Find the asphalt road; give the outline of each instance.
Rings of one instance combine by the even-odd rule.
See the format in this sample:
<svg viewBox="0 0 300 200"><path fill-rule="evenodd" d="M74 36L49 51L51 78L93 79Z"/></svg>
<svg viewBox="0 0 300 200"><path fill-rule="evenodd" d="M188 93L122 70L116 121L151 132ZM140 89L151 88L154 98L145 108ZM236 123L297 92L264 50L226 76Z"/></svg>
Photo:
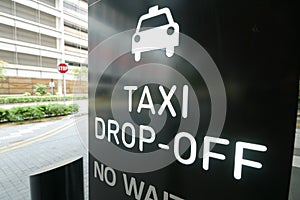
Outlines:
<svg viewBox="0 0 300 200"><path fill-rule="evenodd" d="M86 140L82 136L87 133L87 115L67 117L60 120L31 124L13 126L5 127L1 127L0 132L0 200L30 200L30 193L29 176L39 169L70 158L80 156L84 156L85 176L85 183L87 180L87 164L86 166L87 158Z"/></svg>
<svg viewBox="0 0 300 200"><path fill-rule="evenodd" d="M68 117L62 119L39 123L2 127L0 129L0 200L30 200L30 193L29 176L39 169L57 162L68 159L72 157L83 156L84 158L85 174L85 195L87 200L87 125L88 120L86 114L83 115ZM294 157L295 161L293 165L289 200L300 200L300 162L295 160L300 160L300 154L296 153L300 150L300 127L298 127L296 135L295 153Z"/></svg>

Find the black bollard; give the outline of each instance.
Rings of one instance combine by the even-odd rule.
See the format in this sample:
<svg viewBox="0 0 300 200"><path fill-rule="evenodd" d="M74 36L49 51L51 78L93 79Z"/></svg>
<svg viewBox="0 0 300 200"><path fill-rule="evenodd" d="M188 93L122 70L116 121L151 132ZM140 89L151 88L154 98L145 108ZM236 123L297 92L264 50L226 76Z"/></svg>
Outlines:
<svg viewBox="0 0 300 200"><path fill-rule="evenodd" d="M30 181L31 199L34 200L84 200L83 179L83 157L77 157L60 162L53 164L55 165L48 166L39 170L30 176Z"/></svg>

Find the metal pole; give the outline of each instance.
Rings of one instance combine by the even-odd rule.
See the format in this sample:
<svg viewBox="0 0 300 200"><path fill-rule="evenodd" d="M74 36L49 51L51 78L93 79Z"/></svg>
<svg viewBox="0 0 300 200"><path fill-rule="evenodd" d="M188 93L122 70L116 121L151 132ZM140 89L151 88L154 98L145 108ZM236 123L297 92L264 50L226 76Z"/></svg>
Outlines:
<svg viewBox="0 0 300 200"><path fill-rule="evenodd" d="M66 82L64 74L63 75L63 80L64 94L64 105L66 101Z"/></svg>

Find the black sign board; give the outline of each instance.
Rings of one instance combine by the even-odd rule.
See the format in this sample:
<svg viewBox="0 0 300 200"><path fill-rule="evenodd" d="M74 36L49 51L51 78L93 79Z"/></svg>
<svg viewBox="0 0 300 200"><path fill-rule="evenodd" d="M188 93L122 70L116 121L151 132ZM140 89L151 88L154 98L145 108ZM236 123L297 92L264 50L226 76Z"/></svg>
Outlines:
<svg viewBox="0 0 300 200"><path fill-rule="evenodd" d="M262 1L167 0L161 1L147 0L90 0L89 5L89 177L90 199L135 200L197 200L202 199L217 200L221 199L240 200L288 199L288 195L295 131L299 74L299 39L297 7L292 2Z"/></svg>

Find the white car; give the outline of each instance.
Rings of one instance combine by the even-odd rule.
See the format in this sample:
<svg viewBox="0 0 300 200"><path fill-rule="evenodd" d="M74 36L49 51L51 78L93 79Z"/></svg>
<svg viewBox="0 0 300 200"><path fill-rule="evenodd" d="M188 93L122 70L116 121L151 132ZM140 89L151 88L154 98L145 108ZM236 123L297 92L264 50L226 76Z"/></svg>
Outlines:
<svg viewBox="0 0 300 200"><path fill-rule="evenodd" d="M173 56L174 52L174 48L179 45L179 25L176 23L174 21L169 8L158 9L158 6L154 6L149 9L149 13L141 16L138 22L135 34L132 37L132 54L134 54L136 62L140 61L141 57L141 53L143 52L160 49L166 49L166 55L169 57ZM154 18L161 15L165 15L166 19L167 19L168 23L161 26L148 28L142 31L141 27L144 22L149 19Z"/></svg>

